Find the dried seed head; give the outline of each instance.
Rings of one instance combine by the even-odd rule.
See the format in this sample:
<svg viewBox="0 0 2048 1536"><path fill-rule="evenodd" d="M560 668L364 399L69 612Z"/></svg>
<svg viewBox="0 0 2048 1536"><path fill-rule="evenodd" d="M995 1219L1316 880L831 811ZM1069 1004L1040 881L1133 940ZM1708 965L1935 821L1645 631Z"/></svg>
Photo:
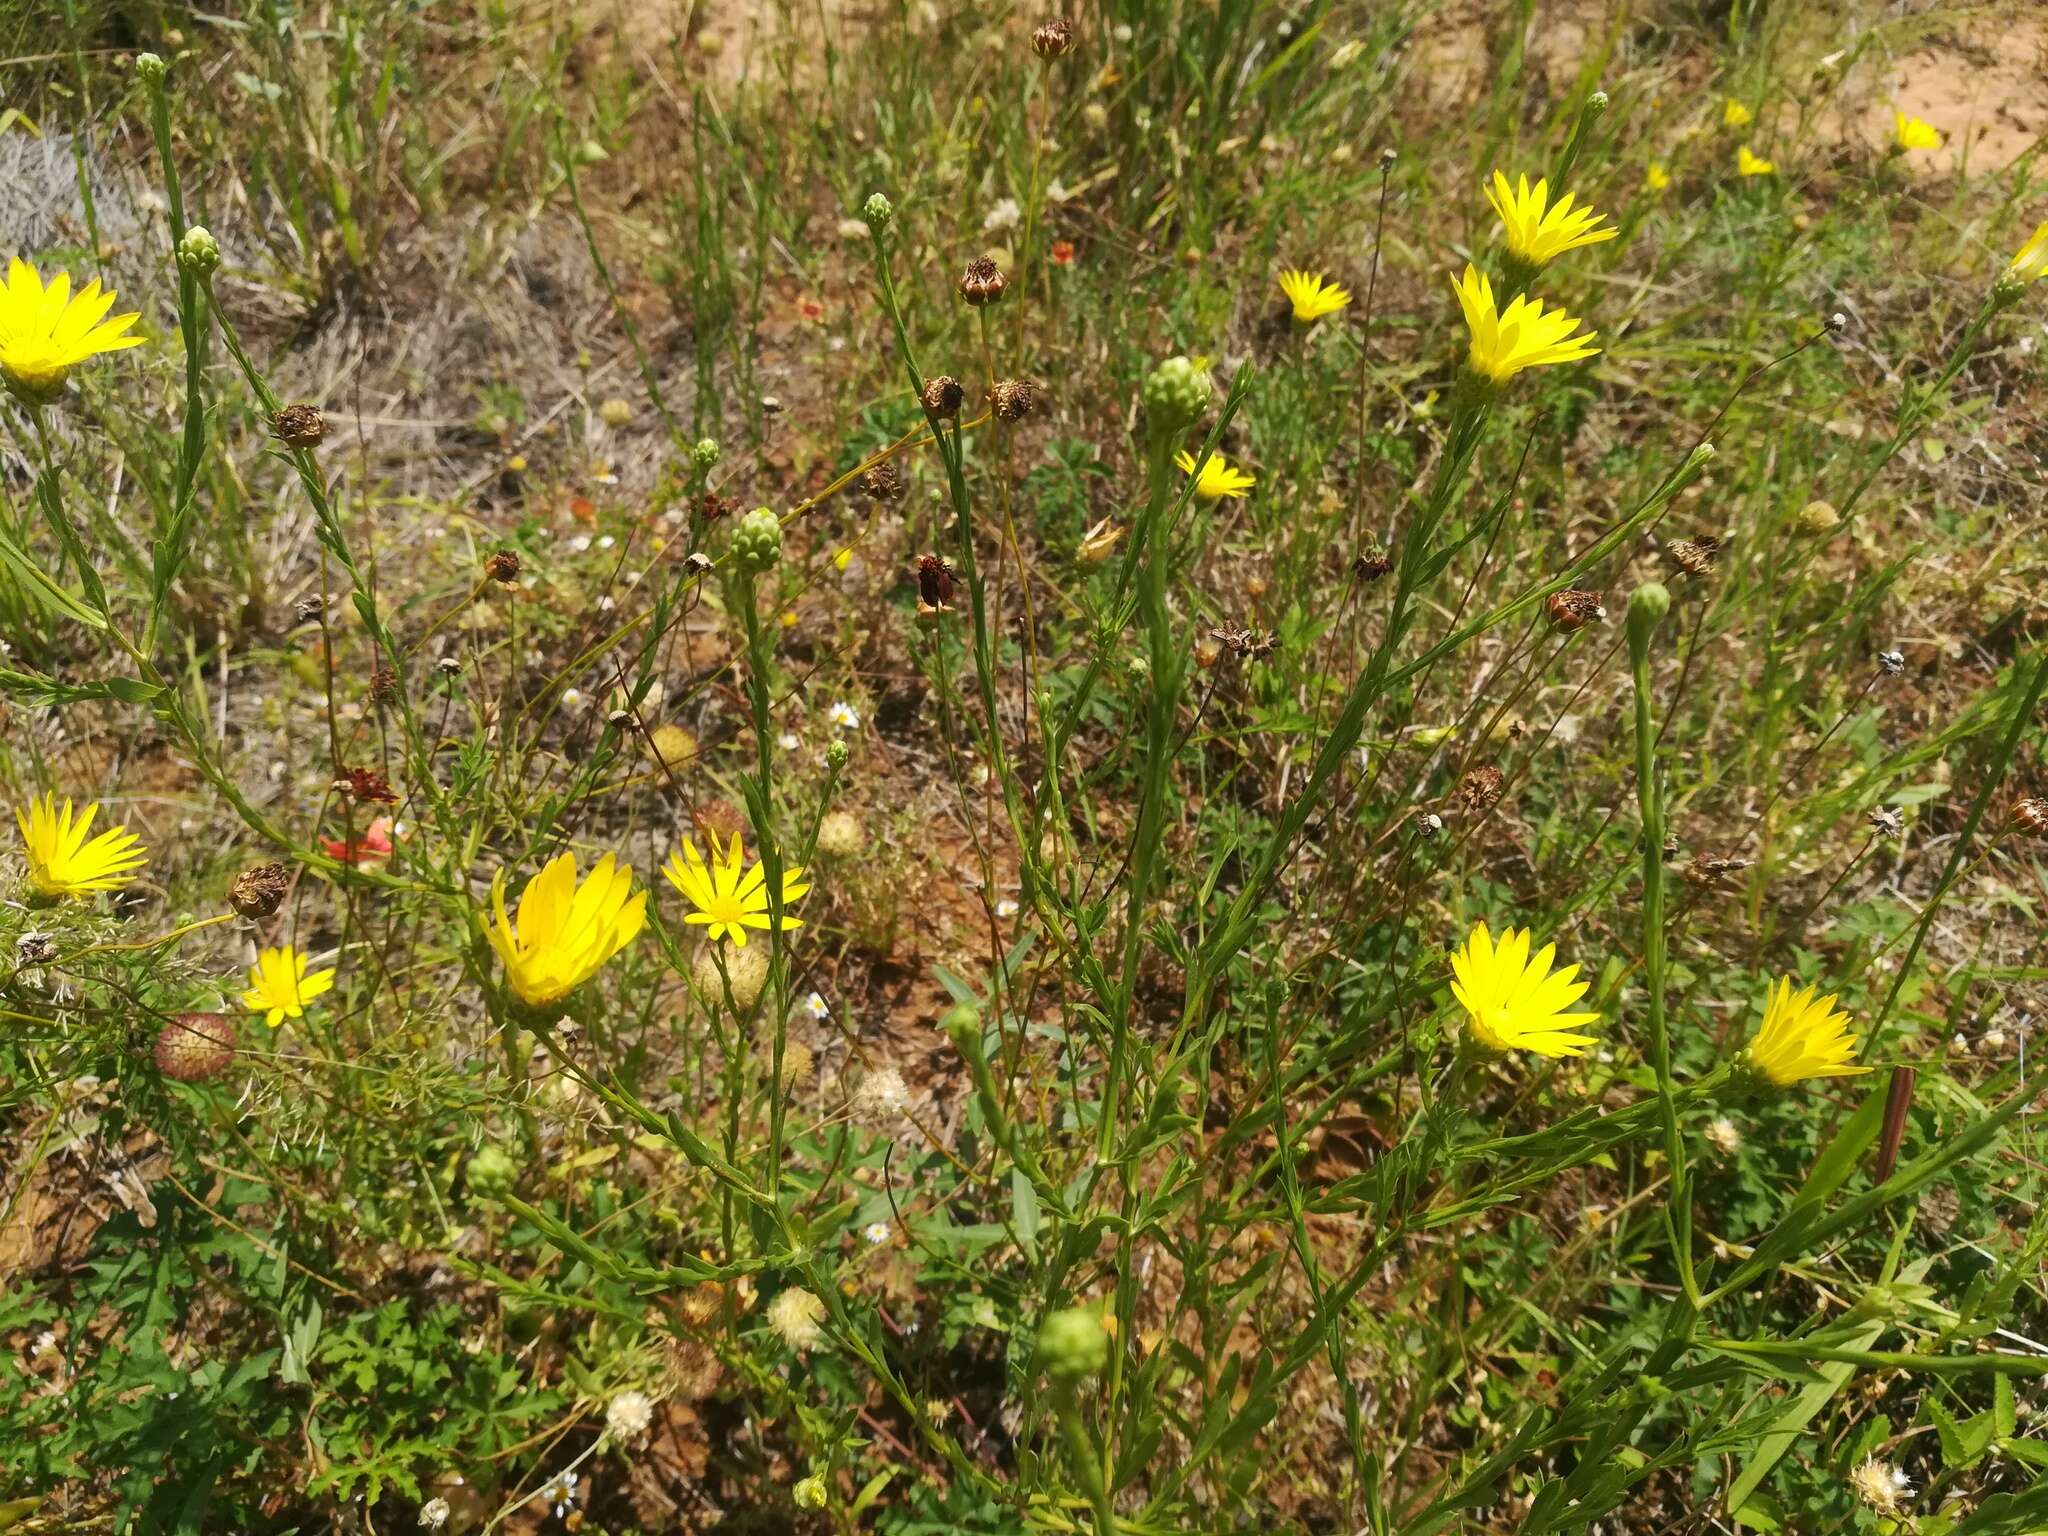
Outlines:
<svg viewBox="0 0 2048 1536"><path fill-rule="evenodd" d="M1416 824L1418 835L1426 840L1433 840L1443 832L1444 823L1440 815L1432 812L1425 813L1418 818Z"/></svg>
<svg viewBox="0 0 2048 1536"><path fill-rule="evenodd" d="M1868 823L1874 835L1896 838L1902 835L1904 828L1904 818L1897 809L1886 807L1875 807L1868 814Z"/></svg>
<svg viewBox="0 0 2048 1536"><path fill-rule="evenodd" d="M1483 811L1495 805L1501 797L1505 783L1503 771L1495 765L1487 764L1473 769L1461 779L1456 796L1460 804L1467 811Z"/></svg>
<svg viewBox="0 0 2048 1536"><path fill-rule="evenodd" d="M281 862L267 862L242 870L231 883L228 893L229 904L238 915L251 920L269 917L278 910L291 885L291 872L289 866Z"/></svg>
<svg viewBox="0 0 2048 1536"><path fill-rule="evenodd" d="M873 465L861 478L860 485L864 493L878 502L892 502L900 500L905 495L907 487L894 465L886 462Z"/></svg>
<svg viewBox="0 0 2048 1536"><path fill-rule="evenodd" d="M372 668L369 683L370 698L377 704L389 705L397 701L399 694L399 682L395 670L387 664L380 662Z"/></svg>
<svg viewBox="0 0 2048 1536"><path fill-rule="evenodd" d="M749 827L745 816L732 802L721 799L707 799L697 803L691 813L692 822L698 831L708 839L728 845L732 837L744 832Z"/></svg>
<svg viewBox="0 0 2048 1536"><path fill-rule="evenodd" d="M318 594L300 599L295 605L294 612L299 622L312 622L319 619L324 611L324 601Z"/></svg>
<svg viewBox="0 0 2048 1536"><path fill-rule="evenodd" d="M2024 834L2037 837L2048 835L2048 798L2037 796L2026 796L2015 801L2011 809L2011 822L2014 829Z"/></svg>
<svg viewBox="0 0 2048 1536"><path fill-rule="evenodd" d="M975 258L968 263L959 284L959 292L970 305L979 307L994 303L1001 299L1006 287L1006 278L992 257L984 255Z"/></svg>
<svg viewBox="0 0 2048 1536"><path fill-rule="evenodd" d="M522 564L519 554L513 549L501 548L491 553L485 561L485 573L489 579L505 586L510 586L516 582L521 572Z"/></svg>
<svg viewBox="0 0 2048 1536"><path fill-rule="evenodd" d="M1031 44L1034 52L1042 58L1057 58L1070 51L1075 39L1074 27L1065 18L1055 18L1044 23L1035 29L1032 35Z"/></svg>
<svg viewBox="0 0 2048 1536"><path fill-rule="evenodd" d="M155 1064L164 1075L180 1082L205 1082L229 1068L235 1055L236 1034L233 1022L220 1013L185 1013L168 1020L159 1032L154 1047Z"/></svg>
<svg viewBox="0 0 2048 1536"><path fill-rule="evenodd" d="M17 941L17 963L25 967L46 965L56 958L57 948L53 934L41 931L30 931L22 934Z"/></svg>
<svg viewBox="0 0 2048 1536"><path fill-rule="evenodd" d="M1710 535L1703 535L1696 538L1672 540L1667 546L1668 553L1681 570L1690 575L1701 576L1711 571L1721 546L1721 541Z"/></svg>
<svg viewBox="0 0 2048 1536"><path fill-rule="evenodd" d="M921 403L928 416L934 419L957 419L964 399L964 388L955 377L940 374L927 380L921 393Z"/></svg>
<svg viewBox="0 0 2048 1536"><path fill-rule="evenodd" d="M920 557L917 568L920 600L923 609L942 612L950 608L954 592L955 571L950 562L935 553Z"/></svg>
<svg viewBox="0 0 2048 1536"><path fill-rule="evenodd" d="M1221 658L1223 647L1221 642L1212 634L1197 635L1193 643L1193 658L1199 667L1205 669L1213 668Z"/></svg>
<svg viewBox="0 0 2048 1536"><path fill-rule="evenodd" d="M1038 403L1037 387L1029 380L1003 380L995 385L990 396L995 413L1002 420L1012 422L1019 420L1032 412Z"/></svg>
<svg viewBox="0 0 2048 1536"><path fill-rule="evenodd" d="M281 408L271 420L274 435L290 447L308 451L315 447L325 438L326 426L322 413L311 404L299 403Z"/></svg>
<svg viewBox="0 0 2048 1536"><path fill-rule="evenodd" d="M1272 632L1253 627L1215 629L1211 631L1211 636L1240 660L1258 660L1270 655L1277 645L1277 638Z"/></svg>
<svg viewBox="0 0 2048 1536"><path fill-rule="evenodd" d="M648 745L655 758L667 769L673 770L687 763L698 755L698 744L696 738L684 728L673 724L665 724L655 728L648 736Z"/></svg>
<svg viewBox="0 0 2048 1536"><path fill-rule="evenodd" d="M1550 594L1546 601L1546 609L1552 621L1558 629L1568 632L1579 630L1590 620L1603 619L1605 612L1599 592L1568 588Z"/></svg>
<svg viewBox="0 0 2048 1536"><path fill-rule="evenodd" d="M365 766L348 767L333 783L332 788L336 794L362 801L391 805L398 804L399 797L381 771Z"/></svg>
<svg viewBox="0 0 2048 1536"><path fill-rule="evenodd" d="M461 675L462 665L460 658L452 654L447 654L439 657L436 662L437 671L444 677L452 678Z"/></svg>
<svg viewBox="0 0 2048 1536"><path fill-rule="evenodd" d="M1694 857L1684 868L1683 877L1687 882L1702 889L1711 890L1723 888L1727 877L1748 867L1753 861L1746 859L1710 856L1702 854Z"/></svg>
<svg viewBox="0 0 2048 1536"><path fill-rule="evenodd" d="M1352 568L1353 578L1366 583L1376 582L1391 572L1391 559L1387 552L1376 544L1354 558Z"/></svg>
<svg viewBox="0 0 2048 1536"><path fill-rule="evenodd" d="M694 500L691 508L699 521L708 524L727 516L734 508L734 503L707 489Z"/></svg>

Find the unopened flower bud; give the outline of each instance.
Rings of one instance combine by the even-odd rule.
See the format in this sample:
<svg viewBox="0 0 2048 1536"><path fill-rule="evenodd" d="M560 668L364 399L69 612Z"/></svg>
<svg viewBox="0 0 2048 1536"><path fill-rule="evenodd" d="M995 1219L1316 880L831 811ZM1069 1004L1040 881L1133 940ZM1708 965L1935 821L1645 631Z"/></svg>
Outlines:
<svg viewBox="0 0 2048 1536"><path fill-rule="evenodd" d="M1595 90L1587 97L1584 110L1588 116L1597 116L1604 113L1609 105L1609 94L1603 90Z"/></svg>
<svg viewBox="0 0 2048 1536"><path fill-rule="evenodd" d="M700 471L707 471L719 461L721 450L716 440L706 437L698 440L690 449L690 458L693 466Z"/></svg>
<svg viewBox="0 0 2048 1536"><path fill-rule="evenodd" d="M736 559L743 568L754 571L764 571L778 562L781 551L782 532L780 521L770 508L760 507L749 512L741 519L733 537L733 549Z"/></svg>
<svg viewBox="0 0 2048 1536"><path fill-rule="evenodd" d="M136 75L146 84L155 85L161 84L167 74L167 66L165 60L155 52L145 52L138 55L135 60Z"/></svg>
<svg viewBox="0 0 2048 1536"><path fill-rule="evenodd" d="M1632 647L1639 648L1647 645L1649 637L1668 614L1671 604L1670 592L1661 582L1651 581L1639 585L1631 595L1627 619L1628 631Z"/></svg>
<svg viewBox="0 0 2048 1536"><path fill-rule="evenodd" d="M205 277L214 272L220 265L221 253L218 242L204 226L192 225L178 243L176 254L180 268L196 276Z"/></svg>
<svg viewBox="0 0 2048 1536"><path fill-rule="evenodd" d="M850 749L844 739L835 738L828 745L824 754L827 767L835 771L843 769L850 758Z"/></svg>
<svg viewBox="0 0 2048 1536"><path fill-rule="evenodd" d="M861 216L871 230L877 233L887 230L893 221L893 205L883 193L878 191L870 194L862 205Z"/></svg>
<svg viewBox="0 0 2048 1536"><path fill-rule="evenodd" d="M1840 515L1832 505L1825 501L1816 499L1806 504L1797 516L1796 523L1799 532L1812 536L1823 536L1838 527L1841 521Z"/></svg>
<svg viewBox="0 0 2048 1536"><path fill-rule="evenodd" d="M1181 433L1207 410L1213 398L1214 386L1208 371L1184 355L1164 359L1145 379L1142 394L1152 431L1170 438Z"/></svg>
<svg viewBox="0 0 2048 1536"><path fill-rule="evenodd" d="M1038 1336L1038 1356L1048 1375L1057 1383L1072 1384L1097 1375L1105 1369L1109 1360L1109 1339L1100 1317L1092 1308L1074 1307L1055 1312L1045 1319Z"/></svg>

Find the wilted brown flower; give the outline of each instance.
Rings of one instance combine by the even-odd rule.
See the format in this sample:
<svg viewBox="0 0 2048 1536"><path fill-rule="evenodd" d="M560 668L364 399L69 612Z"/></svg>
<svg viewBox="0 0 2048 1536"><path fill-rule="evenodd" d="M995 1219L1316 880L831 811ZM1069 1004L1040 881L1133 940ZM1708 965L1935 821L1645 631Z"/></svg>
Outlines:
<svg viewBox="0 0 2048 1536"><path fill-rule="evenodd" d="M1258 660L1270 655L1277 645L1277 638L1272 632L1254 627L1220 628L1211 631L1211 636L1240 660Z"/></svg>
<svg viewBox="0 0 2048 1536"><path fill-rule="evenodd" d="M1457 798L1462 807L1469 811L1483 811L1495 805L1501 797L1505 782L1504 774L1497 765L1487 764L1475 768L1463 776L1458 787Z"/></svg>
<svg viewBox="0 0 2048 1536"><path fill-rule="evenodd" d="M1687 882L1702 889L1713 890L1723 888L1726 877L1749 867L1753 861L1747 859L1713 856L1702 854L1694 857L1684 868L1683 877Z"/></svg>
<svg viewBox="0 0 2048 1536"><path fill-rule="evenodd" d="M946 559L936 554L928 554L920 558L917 569L921 605L932 610L943 611L950 608L954 592L955 569Z"/></svg>
<svg viewBox="0 0 2048 1536"><path fill-rule="evenodd" d="M1391 558L1385 550L1376 545L1355 557L1352 567L1354 578L1364 582L1377 582L1391 571Z"/></svg>
<svg viewBox="0 0 2048 1536"><path fill-rule="evenodd" d="M964 399L964 389L958 379L948 375L939 375L926 380L920 397L923 408L929 417L936 419L957 419Z"/></svg>
<svg viewBox="0 0 2048 1536"><path fill-rule="evenodd" d="M2027 835L2038 836L2048 835L2048 798L2037 796L2026 796L2015 801L2011 809L2011 821L2014 828Z"/></svg>
<svg viewBox="0 0 2048 1536"><path fill-rule="evenodd" d="M1041 57L1049 59L1060 57L1070 50L1074 41L1074 29L1071 23L1063 18L1056 18L1042 24L1034 30L1031 41L1034 52Z"/></svg>
<svg viewBox="0 0 2048 1536"><path fill-rule="evenodd" d="M234 1061L236 1037L234 1022L220 1013L186 1013L175 1016L165 1023L155 1040L154 1057L158 1069L166 1076L181 1082L201 1082L217 1076Z"/></svg>
<svg viewBox="0 0 2048 1536"><path fill-rule="evenodd" d="M886 461L873 465L861 478L860 484L864 493L879 502L893 502L901 499L906 491L905 483L894 466Z"/></svg>
<svg viewBox="0 0 2048 1536"><path fill-rule="evenodd" d="M397 700L399 693L398 677L394 669L386 663L378 662L372 669L369 682L369 690L372 700L378 704L389 705Z"/></svg>
<svg viewBox="0 0 2048 1536"><path fill-rule="evenodd" d="M251 920L272 916L278 909L291 886L291 874L289 866L281 862L266 862L242 870L231 883L228 892L229 904L238 915Z"/></svg>
<svg viewBox="0 0 2048 1536"><path fill-rule="evenodd" d="M980 307L999 301L1006 289L1006 278L992 257L984 255L975 258L968 263L959 284L959 290L963 298L972 306Z"/></svg>
<svg viewBox="0 0 2048 1536"><path fill-rule="evenodd" d="M1076 551L1077 558L1085 564L1099 564L1106 560L1121 541L1127 530L1107 517L1098 521L1086 531Z"/></svg>
<svg viewBox="0 0 2048 1536"><path fill-rule="evenodd" d="M1868 814L1868 822L1874 834L1894 838L1901 836L1904 829L1904 818L1897 809L1886 807L1875 807Z"/></svg>
<svg viewBox="0 0 2048 1536"><path fill-rule="evenodd" d="M699 521L707 523L714 522L726 516L732 511L734 503L720 496L717 492L706 489L693 502L693 510Z"/></svg>
<svg viewBox="0 0 2048 1536"><path fill-rule="evenodd" d="M507 548L501 548L491 553L485 561L485 573L490 580L508 586L517 581L522 569L521 559L517 551Z"/></svg>
<svg viewBox="0 0 2048 1536"><path fill-rule="evenodd" d="M1721 546L1720 540L1709 534L1690 539L1675 539L1667 545L1668 554L1684 573L1696 576L1704 575L1711 571Z"/></svg>
<svg viewBox="0 0 2048 1536"><path fill-rule="evenodd" d="M365 766L348 767L333 783L335 793L361 801L390 805L398 804L399 797L381 771Z"/></svg>
<svg viewBox="0 0 2048 1536"><path fill-rule="evenodd" d="M1569 632L1582 628L1588 621L1605 618L1600 592L1568 588L1550 594L1546 600L1546 609L1552 621L1558 629Z"/></svg>
<svg viewBox="0 0 2048 1536"><path fill-rule="evenodd" d="M1002 420L1012 422L1022 419L1034 409L1038 401L1037 387L1029 380L1006 380L997 382L990 396L995 413Z"/></svg>
<svg viewBox="0 0 2048 1536"><path fill-rule="evenodd" d="M748 827L747 819L732 802L722 799L707 799L698 801L691 811L691 819L697 830L708 839L727 844L733 836L744 833Z"/></svg>
<svg viewBox="0 0 2048 1536"><path fill-rule="evenodd" d="M325 438L326 426L322 413L311 404L299 403L284 407L275 414L272 420L273 434L290 447L305 450L313 449Z"/></svg>

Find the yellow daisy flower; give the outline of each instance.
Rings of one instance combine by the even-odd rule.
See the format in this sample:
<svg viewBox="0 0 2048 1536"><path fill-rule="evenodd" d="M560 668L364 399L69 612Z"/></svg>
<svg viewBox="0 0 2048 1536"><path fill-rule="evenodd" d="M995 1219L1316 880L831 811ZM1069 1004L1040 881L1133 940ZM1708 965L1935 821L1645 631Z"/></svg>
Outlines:
<svg viewBox="0 0 2048 1536"><path fill-rule="evenodd" d="M1671 186L1671 177L1667 168L1663 163L1652 161L1647 168L1645 182L1647 189L1653 193L1661 193Z"/></svg>
<svg viewBox="0 0 2048 1536"><path fill-rule="evenodd" d="M1722 117L1723 124L1730 128L1740 128L1748 126L1754 119L1754 113L1744 104L1733 98L1728 98L1725 102Z"/></svg>
<svg viewBox="0 0 2048 1536"><path fill-rule="evenodd" d="M1213 453L1206 458L1197 474L1195 462L1190 452L1183 451L1176 454L1175 463L1183 472L1196 478L1195 495L1206 502L1226 498L1243 499L1256 484L1252 475L1234 466L1222 455Z"/></svg>
<svg viewBox="0 0 2048 1536"><path fill-rule="evenodd" d="M1894 146L1897 153L1921 150L1938 150L1942 145L1942 134L1930 124L1919 118L1894 109Z"/></svg>
<svg viewBox="0 0 2048 1536"><path fill-rule="evenodd" d="M100 806L94 801L75 820L72 801L67 798L59 812L54 794L44 794L15 812L28 863L30 885L38 895L48 898L83 896L95 891L114 890L128 884L146 861L139 838L117 825L88 841L88 833Z"/></svg>
<svg viewBox="0 0 2048 1536"><path fill-rule="evenodd" d="M1468 362L1474 372L1499 386L1524 369L1573 361L1598 354L1593 344L1597 333L1574 334L1581 323L1560 308L1546 309L1541 301L1518 294L1504 312L1497 310L1489 280L1468 263L1462 279L1452 281L1471 334Z"/></svg>
<svg viewBox="0 0 2048 1536"><path fill-rule="evenodd" d="M596 863L579 886L576 856L565 850L528 881L519 900L516 920L508 914L505 898L507 871L500 869L492 883L492 918L486 934L505 967L508 985L522 1002L537 1008L556 1003L599 970L639 934L645 925L647 891L633 891L632 871L608 853Z"/></svg>
<svg viewBox="0 0 2048 1536"><path fill-rule="evenodd" d="M710 839L712 858L709 864L698 852L693 839L686 837L661 870L667 881L697 909L684 917L687 924L707 926L709 940L716 942L729 935L743 949L747 942L747 930L771 928L765 869L758 860L743 872L744 858L739 832L733 833L728 851L721 855L714 835ZM801 866L783 870L781 929L800 927L802 922L785 910L809 891Z"/></svg>
<svg viewBox="0 0 2048 1536"><path fill-rule="evenodd" d="M2009 264L2009 273L2023 282L2031 282L2048 275L2048 222L2042 222Z"/></svg>
<svg viewBox="0 0 2048 1536"><path fill-rule="evenodd" d="M1757 156L1746 143L1738 148L1737 165L1739 175L1743 177L1764 176L1774 174L1776 170L1775 163L1768 159Z"/></svg>
<svg viewBox="0 0 2048 1536"><path fill-rule="evenodd" d="M139 317L139 311L106 318L116 296L94 280L72 295L69 274L60 272L45 285L37 268L17 257L10 259L5 283L0 285L0 381L18 396L33 403L49 401L59 392L70 369L98 354L140 345L144 337L123 334Z"/></svg>
<svg viewBox="0 0 2048 1536"><path fill-rule="evenodd" d="M1350 304L1352 296L1346 288L1325 279L1321 274L1295 269L1282 270L1278 280L1280 288L1291 304L1294 322L1301 325L1311 324L1319 319L1342 310Z"/></svg>
<svg viewBox="0 0 2048 1536"><path fill-rule="evenodd" d="M1573 194L1566 192L1553 204L1550 200L1547 179L1539 179L1532 187L1525 175L1519 175L1512 187L1503 173L1496 169L1486 195L1502 223L1509 255L1530 267L1539 268L1568 251L1614 238L1619 231L1611 225L1600 229L1604 216L1587 206L1575 208Z"/></svg>
<svg viewBox="0 0 2048 1536"><path fill-rule="evenodd" d="M290 946L262 948L249 974L250 986L241 1000L253 1012L264 1013L267 1026L277 1029L286 1018L303 1018L306 1005L333 988L336 972L332 967L308 975L308 957Z"/></svg>
<svg viewBox="0 0 2048 1536"><path fill-rule="evenodd" d="M1812 985L1795 995L1788 976L1769 995L1761 1029L1743 1052L1743 1061L1752 1071L1781 1088L1808 1078L1859 1075L1871 1069L1853 1062L1857 1041L1849 1029L1849 1015L1835 1009L1835 993L1815 1001L1816 988Z"/></svg>
<svg viewBox="0 0 2048 1536"><path fill-rule="evenodd" d="M1531 958L1529 930L1505 930L1496 945L1483 921L1473 927L1464 945L1452 955L1453 995L1467 1013L1469 1036L1487 1051L1498 1053L1524 1049L1548 1057L1579 1056L1594 1038L1573 1031L1597 1020L1599 1014L1566 1012L1588 991L1588 983L1576 980L1577 964L1552 972L1555 945L1547 945Z"/></svg>

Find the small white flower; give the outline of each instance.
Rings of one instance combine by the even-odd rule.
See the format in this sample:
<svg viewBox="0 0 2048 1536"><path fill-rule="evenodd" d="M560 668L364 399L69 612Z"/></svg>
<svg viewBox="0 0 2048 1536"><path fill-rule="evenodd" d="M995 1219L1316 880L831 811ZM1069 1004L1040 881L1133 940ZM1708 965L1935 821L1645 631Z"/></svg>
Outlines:
<svg viewBox="0 0 2048 1536"><path fill-rule="evenodd" d="M564 1519L576 1503L579 1475L572 1469L557 1475L544 1490L543 1498L549 1503L556 1518Z"/></svg>
<svg viewBox="0 0 2048 1536"><path fill-rule="evenodd" d="M1134 34L1133 27L1128 23L1117 23L1111 32L1116 42L1123 44L1128 44L1133 40Z"/></svg>
<svg viewBox="0 0 2048 1536"><path fill-rule="evenodd" d="M601 550L608 550L615 546L616 540L614 536L606 534L597 539L596 547Z"/></svg>
<svg viewBox="0 0 2048 1536"><path fill-rule="evenodd" d="M841 240L858 241L867 239L869 235L868 225L858 217L848 216L840 220L836 227L836 234Z"/></svg>
<svg viewBox="0 0 2048 1536"><path fill-rule="evenodd" d="M572 553L581 553L586 551L591 547L593 540L589 534L579 534L570 540L568 546Z"/></svg>
<svg viewBox="0 0 2048 1536"><path fill-rule="evenodd" d="M606 1413L606 1431L615 1439L632 1440L645 1433L651 1424L654 1404L645 1393L630 1389L615 1396L608 1405Z"/></svg>
<svg viewBox="0 0 2048 1536"><path fill-rule="evenodd" d="M864 1238L872 1245L880 1245L888 1241L891 1235L890 1223L883 1221L876 1221L867 1225L863 1230Z"/></svg>
<svg viewBox="0 0 2048 1536"><path fill-rule="evenodd" d="M419 1513L418 1524L430 1530L439 1530L450 1519L451 1507L445 1498L436 1496L427 1501L421 1508Z"/></svg>
<svg viewBox="0 0 2048 1536"><path fill-rule="evenodd" d="M859 730L862 718L852 706L843 701L837 701L828 710L828 718L835 728Z"/></svg>
<svg viewBox="0 0 2048 1536"><path fill-rule="evenodd" d="M829 1016L830 1008L820 993L812 991L803 1000L800 1006L813 1020L822 1021Z"/></svg>
<svg viewBox="0 0 2048 1536"><path fill-rule="evenodd" d="M571 687L564 690L560 697L561 706L565 709L575 711L582 709L587 702L587 697L581 690Z"/></svg>
<svg viewBox="0 0 2048 1536"><path fill-rule="evenodd" d="M794 733L784 732L778 738L778 748L784 752L796 750L800 744L800 738Z"/></svg>
<svg viewBox="0 0 2048 1536"><path fill-rule="evenodd" d="M1073 195L1072 191L1056 178L1048 182L1045 193L1046 200L1051 203L1059 204L1068 201Z"/></svg>
<svg viewBox="0 0 2048 1536"><path fill-rule="evenodd" d="M1710 1123L1705 1132L1707 1139L1724 1155L1733 1155L1743 1143L1739 1129L1732 1120L1724 1116L1716 1119Z"/></svg>
<svg viewBox="0 0 2048 1536"><path fill-rule="evenodd" d="M984 230L992 232L1016 228L1021 223L1021 208L1015 199L1005 198L995 204L984 219Z"/></svg>
<svg viewBox="0 0 2048 1536"><path fill-rule="evenodd" d="M1017 901L1007 897L998 900L995 907L995 912L998 918L1006 919L1016 916L1019 910L1019 905Z"/></svg>

